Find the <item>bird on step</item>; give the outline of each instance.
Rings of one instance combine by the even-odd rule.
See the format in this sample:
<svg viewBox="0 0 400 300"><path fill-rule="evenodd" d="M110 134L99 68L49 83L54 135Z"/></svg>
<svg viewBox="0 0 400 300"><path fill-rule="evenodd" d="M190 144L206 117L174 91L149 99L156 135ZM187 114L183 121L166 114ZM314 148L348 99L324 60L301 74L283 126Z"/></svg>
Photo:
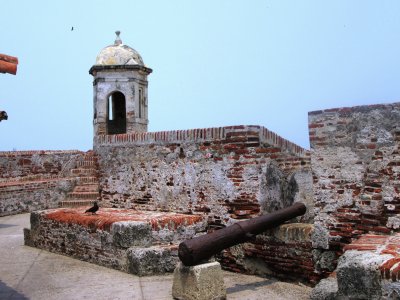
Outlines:
<svg viewBox="0 0 400 300"><path fill-rule="evenodd" d="M99 207L97 203L98 202L94 202L94 205L90 208L85 211L85 213L89 213L89 212L93 214L96 214L97 210L98 212Z"/></svg>

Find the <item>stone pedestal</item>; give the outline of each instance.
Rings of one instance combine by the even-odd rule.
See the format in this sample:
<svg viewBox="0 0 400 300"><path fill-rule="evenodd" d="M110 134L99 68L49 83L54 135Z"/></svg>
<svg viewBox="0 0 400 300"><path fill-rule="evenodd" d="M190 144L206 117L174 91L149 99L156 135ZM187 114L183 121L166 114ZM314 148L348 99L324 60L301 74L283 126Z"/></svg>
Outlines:
<svg viewBox="0 0 400 300"><path fill-rule="evenodd" d="M219 300L226 299L226 290L224 284L222 272L220 264L216 262L207 263L190 267L186 267L180 262L174 271L174 275L172 291L172 295L174 299L185 300Z"/></svg>

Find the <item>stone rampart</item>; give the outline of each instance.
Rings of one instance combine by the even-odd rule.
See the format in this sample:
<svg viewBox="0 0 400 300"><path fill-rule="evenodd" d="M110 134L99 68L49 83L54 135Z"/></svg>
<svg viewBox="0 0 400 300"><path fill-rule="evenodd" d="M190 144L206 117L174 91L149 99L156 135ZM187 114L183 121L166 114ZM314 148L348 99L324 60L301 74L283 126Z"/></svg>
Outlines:
<svg viewBox="0 0 400 300"><path fill-rule="evenodd" d="M74 177L71 177L71 171L76 165L77 161L81 160L83 156L83 152L75 151L24 151L0 152L0 216L32 211L42 209L58 207L58 202L64 199L66 194L71 191L75 183Z"/></svg>
<svg viewBox="0 0 400 300"><path fill-rule="evenodd" d="M344 246L350 243L364 233L381 234L389 234L400 227L400 198L399 194L400 184L400 155L399 151L400 131L400 103L366 106L346 108L331 109L309 113L309 131L311 146L311 161L313 173L314 194L315 200L315 229L313 239L314 253L316 260L317 271L332 271L336 263L336 259L342 252Z"/></svg>
<svg viewBox="0 0 400 300"><path fill-rule="evenodd" d="M98 156L100 175L100 185L102 204L107 207L130 208L146 211L166 211L205 215L208 221L208 230L212 230L232 224L242 219L247 219L288 206L297 201L303 202L309 207L306 215L293 221L307 222L311 223L313 219L313 198L309 151L290 142L261 126L230 126L228 127L106 136L95 137L95 150ZM244 246L235 247L235 251L226 251L220 259L225 269L263 275L272 274L284 277L290 266L294 266L291 278L315 281L312 265L311 241L290 240L284 241L275 238L270 234ZM312 225L309 225L308 232L312 231ZM294 252L293 248L302 250ZM276 259L277 253L282 254Z"/></svg>
<svg viewBox="0 0 400 300"><path fill-rule="evenodd" d="M96 152L99 156L100 176L100 189L103 203L109 207L121 207L145 210L159 210L189 213L206 213L210 218L211 223L219 225L227 225L238 219L244 219L285 207L297 201L305 202L309 208L309 212L305 218L312 221L312 200L310 162L310 157L307 151L260 126L232 126L230 127L151 133L145 133L98 137L98 141L95 145Z"/></svg>

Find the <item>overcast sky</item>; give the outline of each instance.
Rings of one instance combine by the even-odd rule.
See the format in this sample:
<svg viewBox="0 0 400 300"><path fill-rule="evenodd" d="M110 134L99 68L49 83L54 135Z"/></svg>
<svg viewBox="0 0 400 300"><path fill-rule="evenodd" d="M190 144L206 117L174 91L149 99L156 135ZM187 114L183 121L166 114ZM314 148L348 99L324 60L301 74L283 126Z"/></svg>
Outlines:
<svg viewBox="0 0 400 300"><path fill-rule="evenodd" d="M88 72L102 48L114 43L116 29L120 30L122 41L139 52L147 66L154 70L149 77L149 131L201 128L232 125L262 125L305 148L309 148L307 123L308 111L337 107L396 102L400 100L400 1L347 1L294 1L273 0L255 1L213 0L191 1L186 0L108 1L71 0L65 1L12 0L1 1L0 36L0 53L17 56L20 62L17 75L0 74L0 109L8 112L9 120L0 122L0 150L88 150L92 148L92 118L93 114L92 77Z"/></svg>

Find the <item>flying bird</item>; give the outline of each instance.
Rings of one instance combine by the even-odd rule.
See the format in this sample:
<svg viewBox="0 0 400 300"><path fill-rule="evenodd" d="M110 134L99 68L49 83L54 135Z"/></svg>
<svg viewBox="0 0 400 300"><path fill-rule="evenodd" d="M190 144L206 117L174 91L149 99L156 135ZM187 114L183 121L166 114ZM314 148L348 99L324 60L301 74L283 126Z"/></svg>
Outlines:
<svg viewBox="0 0 400 300"><path fill-rule="evenodd" d="M75 30L74 29L73 25L71 28L71 31Z"/></svg>
<svg viewBox="0 0 400 300"><path fill-rule="evenodd" d="M97 210L98 212L99 207L96 201L95 200L93 207L90 208L85 211L85 213L88 213L89 212L93 214L96 214Z"/></svg>

